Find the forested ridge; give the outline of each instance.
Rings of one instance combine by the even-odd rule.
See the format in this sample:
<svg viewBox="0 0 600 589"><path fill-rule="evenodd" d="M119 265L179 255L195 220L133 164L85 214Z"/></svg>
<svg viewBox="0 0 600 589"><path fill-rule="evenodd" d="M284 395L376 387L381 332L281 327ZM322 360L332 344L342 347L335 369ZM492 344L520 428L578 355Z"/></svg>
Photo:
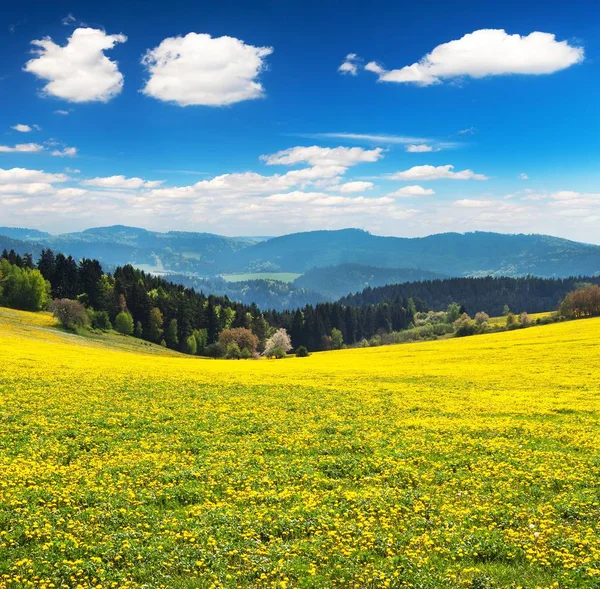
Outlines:
<svg viewBox="0 0 600 589"><path fill-rule="evenodd" d="M386 303L390 304L399 299L410 298L420 301L424 307L434 310L443 310L453 301L459 302L469 315L482 310L493 316L501 315L505 305L515 312L537 313L555 309L567 293L577 288L580 283L600 284L600 277L573 277L561 279L551 279L530 276L519 278L504 277L452 278L441 280L431 280L367 288L359 293L341 298L339 302L344 305L360 307L360 306Z"/></svg>
<svg viewBox="0 0 600 589"><path fill-rule="evenodd" d="M433 312L455 308L453 319L442 319L450 326L464 311L473 316L480 311L492 315L506 313L507 308L516 313L555 310L566 294L578 288L581 283L600 284L600 278L545 279L532 277L520 278L462 278L426 281L366 289L361 293L344 298L337 302L312 305L289 311L261 310L256 305L233 302L229 298L205 294L126 265L106 274L98 261L85 258L80 260L44 249L36 263L30 254L21 256L12 251L3 251L0 269L0 304L31 310L47 307L51 301L74 301L86 310L92 327L109 330L113 325L118 331L188 353L206 353L216 344L224 331L239 328L251 331L257 338L259 350L276 330L283 328L290 334L292 348L303 346L313 351L361 343L414 328L431 328L430 323L441 321ZM436 331L425 335L442 335L452 330L446 325L443 330L437 325Z"/></svg>

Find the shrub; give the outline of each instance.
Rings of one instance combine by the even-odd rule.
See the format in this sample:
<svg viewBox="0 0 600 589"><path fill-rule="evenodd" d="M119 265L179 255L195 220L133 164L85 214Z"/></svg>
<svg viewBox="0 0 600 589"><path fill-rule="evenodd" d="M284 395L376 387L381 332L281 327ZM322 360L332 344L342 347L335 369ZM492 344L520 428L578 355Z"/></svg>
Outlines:
<svg viewBox="0 0 600 589"><path fill-rule="evenodd" d="M296 357L308 357L309 355L309 353L306 347L302 345L298 347L296 351Z"/></svg>
<svg viewBox="0 0 600 589"><path fill-rule="evenodd" d="M484 312L477 312L475 316L475 322L480 325L484 323L489 323L489 319L490 319L488 314Z"/></svg>
<svg viewBox="0 0 600 589"><path fill-rule="evenodd" d="M473 335L477 332L477 326L476 322L471 319L468 314L464 313L454 322L453 326L455 331L455 337L462 337L466 336Z"/></svg>
<svg viewBox="0 0 600 589"><path fill-rule="evenodd" d="M561 303L559 309L561 315L567 318L576 318L600 315L600 287L595 285L587 285L582 288L568 293L565 298Z"/></svg>
<svg viewBox="0 0 600 589"><path fill-rule="evenodd" d="M207 345L204 349L204 355L208 357L215 358L222 358L224 355L224 349L217 343Z"/></svg>
<svg viewBox="0 0 600 589"><path fill-rule="evenodd" d="M519 321L522 327L526 327L531 326L532 322L529 316L526 312L524 312L520 314Z"/></svg>
<svg viewBox="0 0 600 589"><path fill-rule="evenodd" d="M254 357L254 355L252 351L247 348L242 348L240 352L240 359L250 359Z"/></svg>
<svg viewBox="0 0 600 589"><path fill-rule="evenodd" d="M134 324L133 319L130 313L126 311L122 311L116 316L115 321L115 330L123 335L132 335L134 330Z"/></svg>
<svg viewBox="0 0 600 589"><path fill-rule="evenodd" d="M92 328L97 329L104 331L111 331L112 327L108 313L105 311L90 311L90 320Z"/></svg>
<svg viewBox="0 0 600 589"><path fill-rule="evenodd" d="M241 359L241 350L236 342L231 342L226 345L225 352L225 359Z"/></svg>
<svg viewBox="0 0 600 589"><path fill-rule="evenodd" d="M221 332L219 336L219 344L226 349L231 343L235 343L240 351L245 348L249 350L251 354L256 351L259 343L258 337L248 329L244 328L235 328L231 329L226 329Z"/></svg>
<svg viewBox="0 0 600 589"><path fill-rule="evenodd" d="M280 328L268 339L265 345L265 351L263 352L263 356L279 358L284 357L288 351L292 349L291 340L287 332L284 328Z"/></svg>
<svg viewBox="0 0 600 589"><path fill-rule="evenodd" d="M516 317L513 313L509 311L506 315L506 325L509 329L514 327L516 324Z"/></svg>
<svg viewBox="0 0 600 589"><path fill-rule="evenodd" d="M52 302L52 309L53 315L59 320L63 327L70 330L74 330L87 327L89 324L89 318L85 308L80 302L68 299L59 299Z"/></svg>

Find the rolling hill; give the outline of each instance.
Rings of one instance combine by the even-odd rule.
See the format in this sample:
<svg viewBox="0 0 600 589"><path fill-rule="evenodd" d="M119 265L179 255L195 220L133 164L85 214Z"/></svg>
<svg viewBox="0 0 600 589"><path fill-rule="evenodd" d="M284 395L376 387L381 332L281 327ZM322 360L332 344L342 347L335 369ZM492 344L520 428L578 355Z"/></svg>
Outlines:
<svg viewBox="0 0 600 589"><path fill-rule="evenodd" d="M368 287L375 287L387 285L445 278L444 275L419 269L407 268L381 268L356 264L344 264L337 266L311 268L294 281L294 285L318 292L334 300L338 299L350 293L357 293Z"/></svg>
<svg viewBox="0 0 600 589"><path fill-rule="evenodd" d="M316 353L307 358L235 361L200 359L139 345L131 338L114 336L132 344L113 347L114 339L98 342L56 331L44 316L0 311L0 424L0 513L4 586L159 587L377 587L552 588L557 578L566 588L593 589L598 587L598 478L600 358L597 352L600 318L559 323L516 331L422 343Z"/></svg>
<svg viewBox="0 0 600 589"><path fill-rule="evenodd" d="M175 274L186 278L186 284L196 279L212 279L224 273L260 274L280 272L302 274L292 285L284 286L273 281L260 285L242 285L225 287L232 298L245 301L247 296L256 296L258 305L278 308L289 303L302 304L334 299L370 287L447 277L476 276L518 276L533 275L543 277L600 276L600 247L545 235L503 234L482 232L437 234L421 238L381 237L356 229L303 232L273 238L229 237L206 233L172 231L164 233L118 225L53 236L33 229L0 228L0 248L14 249L20 253L31 251L37 257L43 246L77 257L97 258L107 268L128 263L155 274ZM278 305L271 304L278 295L282 302Z"/></svg>

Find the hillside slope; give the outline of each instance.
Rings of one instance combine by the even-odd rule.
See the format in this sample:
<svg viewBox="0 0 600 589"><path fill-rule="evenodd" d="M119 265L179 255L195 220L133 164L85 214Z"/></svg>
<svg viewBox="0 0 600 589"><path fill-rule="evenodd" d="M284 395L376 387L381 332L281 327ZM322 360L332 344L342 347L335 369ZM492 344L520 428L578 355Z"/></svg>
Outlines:
<svg viewBox="0 0 600 589"><path fill-rule="evenodd" d="M28 316L19 332L0 317L0 471L0 519L3 523L2 579L7 586L63 584L72 577L82 586L155 587L223 586L228 587L351 587L378 586L551 587L556 578L568 587L597 588L600 547L597 495L600 430L600 356L598 352L599 319L568 322L510 332L426 343L322 353L281 361L227 361L155 356L93 346L30 328Z"/></svg>
<svg viewBox="0 0 600 589"><path fill-rule="evenodd" d="M294 285L319 292L333 300L336 300L350 293L357 293L368 287L376 287L386 285L446 278L444 275L419 269L409 268L382 268L370 266L364 266L357 264L344 264L339 266L319 267L310 269L294 281Z"/></svg>
<svg viewBox="0 0 600 589"><path fill-rule="evenodd" d="M480 232L439 234L421 238L379 237L355 228L336 231L318 231L288 235L271 239L240 251L224 260L229 271L239 271L260 267L268 267L272 270L303 273L311 268L351 263L379 267L420 269L450 276L483 275L503 275L512 276L532 274L542 276L594 275L600 272L600 247L543 235L510 235Z"/></svg>
<svg viewBox="0 0 600 589"><path fill-rule="evenodd" d="M562 277L600 274L600 246L585 244L545 235L502 234L481 232L439 234L421 238L380 237L357 229L297 233L269 239L257 238L234 238L205 233L174 232L162 233L122 226L89 229L83 232L40 238L32 241L37 247L48 246L77 258L93 257L108 265L133 264L146 269L160 272L187 273L204 276L240 272L271 272L278 271L304 273L310 269L349 264L387 268L417 269L447 276L490 275L518 276L527 274ZM33 230L18 230L20 236Z"/></svg>

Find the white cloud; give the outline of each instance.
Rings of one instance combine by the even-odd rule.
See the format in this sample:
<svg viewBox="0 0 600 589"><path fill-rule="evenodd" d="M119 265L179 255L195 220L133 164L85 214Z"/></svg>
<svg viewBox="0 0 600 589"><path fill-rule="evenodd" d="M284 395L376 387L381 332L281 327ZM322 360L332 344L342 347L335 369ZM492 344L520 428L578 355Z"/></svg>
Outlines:
<svg viewBox="0 0 600 589"><path fill-rule="evenodd" d="M501 29L481 29L465 35L460 39L439 45L417 62L399 69L387 70L375 62L368 63L364 68L379 75L379 81L387 82L412 83L422 86L440 83L445 79L467 76L475 79L493 75L520 74L550 74L567 68L584 60L584 51L582 47L572 46L566 41L557 41L554 34L539 32L533 32L526 36L516 34L510 35Z"/></svg>
<svg viewBox="0 0 600 589"><path fill-rule="evenodd" d="M405 198L426 196L430 196L435 194L434 190L430 189L426 189L421 186L417 185L410 185L401 188L387 195L393 197Z"/></svg>
<svg viewBox="0 0 600 589"><path fill-rule="evenodd" d="M0 145L0 152L5 153L37 153L44 150L44 146L34 143L28 143L26 144L17 144L12 147L10 146Z"/></svg>
<svg viewBox="0 0 600 589"><path fill-rule="evenodd" d="M428 152L439 151L439 148L437 149L430 145L424 144L411 144L406 147L406 151L410 153L424 153Z"/></svg>
<svg viewBox="0 0 600 589"><path fill-rule="evenodd" d="M191 33L184 36L166 38L155 48L147 51L141 61L150 74L142 93L167 102L173 102L181 106L197 105L214 106L230 105L241 101L260 98L264 95L264 89L257 79L265 67L264 59L273 52L273 48L252 46L237 38L225 36L214 38L207 34Z"/></svg>
<svg viewBox="0 0 600 589"><path fill-rule="evenodd" d="M30 126L25 124L17 124L11 127L11 128L19 132L25 133L30 132L34 129Z"/></svg>
<svg viewBox="0 0 600 589"><path fill-rule="evenodd" d="M55 174L49 173L39 170L32 170L24 168L20 168L4 169L0 168L0 184L5 184L12 183L16 184L31 183L53 183L66 182L70 178L64 174Z"/></svg>
<svg viewBox="0 0 600 589"><path fill-rule="evenodd" d="M50 183L36 182L26 183L8 184L0 183L0 193L22 194L29 195L34 195L51 191L53 187Z"/></svg>
<svg viewBox="0 0 600 589"><path fill-rule="evenodd" d="M450 165L436 166L427 165L415 166L407 170L390 175L391 179L408 181L417 180L424 181L442 179L468 180L472 179L477 180L485 180L489 179L485 175L476 173L468 169L456 172L453 171L454 166Z"/></svg>
<svg viewBox="0 0 600 589"><path fill-rule="evenodd" d="M477 133L478 129L474 127L470 127L458 131L457 133L460 135L473 135Z"/></svg>
<svg viewBox="0 0 600 589"><path fill-rule="evenodd" d="M370 62L366 64L364 69L373 73L380 74L384 73L385 72L384 68L372 60L371 62Z"/></svg>
<svg viewBox="0 0 600 589"><path fill-rule="evenodd" d="M328 189L331 191L335 191L343 193L355 193L360 192L367 191L372 189L374 185L372 182L364 181L352 181L341 184L332 186Z"/></svg>
<svg viewBox="0 0 600 589"><path fill-rule="evenodd" d="M75 187L70 187L68 188L64 188L56 190L55 195L60 198L80 197L90 192L87 190Z"/></svg>
<svg viewBox="0 0 600 589"><path fill-rule="evenodd" d="M528 180L529 178L529 177L526 173L522 173L519 175L519 179L524 180Z"/></svg>
<svg viewBox="0 0 600 589"><path fill-rule="evenodd" d="M491 200L465 199L453 201L453 206L464 208L488 208L498 206L498 202Z"/></svg>
<svg viewBox="0 0 600 589"><path fill-rule="evenodd" d="M48 81L42 92L46 94L73 102L108 101L120 93L123 86L123 75L119 72L117 63L105 56L104 51L111 49L118 43L123 43L128 39L124 34L108 35L102 30L90 28L77 28L64 47L55 44L49 37L31 42L37 47L34 51L38 56L26 63L24 69L43 79ZM67 114L67 111L54 111L59 114Z"/></svg>
<svg viewBox="0 0 600 589"><path fill-rule="evenodd" d="M308 147L295 147L280 151L274 154L260 156L260 159L268 165L292 165L302 163L307 163L314 166L342 166L347 167L366 162L375 162L382 158L383 152L383 148L376 148L372 150L368 150L358 147L340 147L330 148L315 146Z"/></svg>
<svg viewBox="0 0 600 589"><path fill-rule="evenodd" d="M65 147L61 150L57 149L52 151L51 154L52 156L61 157L74 157L76 156L78 151L77 148L73 147Z"/></svg>
<svg viewBox="0 0 600 589"><path fill-rule="evenodd" d="M349 53L346 57L343 63L338 67L338 71L342 74L350 74L348 75L356 76L358 72L358 63L360 60L356 53Z"/></svg>
<svg viewBox="0 0 600 589"><path fill-rule="evenodd" d="M70 114L71 111L70 110L66 110L58 109L60 110L55 110L54 113L55 114L66 116Z"/></svg>
<svg viewBox="0 0 600 589"><path fill-rule="evenodd" d="M127 178L123 175L116 175L108 177L98 177L82 181L82 185L116 189L130 189L151 188L155 188L161 185L164 181L148 181L137 177Z"/></svg>

